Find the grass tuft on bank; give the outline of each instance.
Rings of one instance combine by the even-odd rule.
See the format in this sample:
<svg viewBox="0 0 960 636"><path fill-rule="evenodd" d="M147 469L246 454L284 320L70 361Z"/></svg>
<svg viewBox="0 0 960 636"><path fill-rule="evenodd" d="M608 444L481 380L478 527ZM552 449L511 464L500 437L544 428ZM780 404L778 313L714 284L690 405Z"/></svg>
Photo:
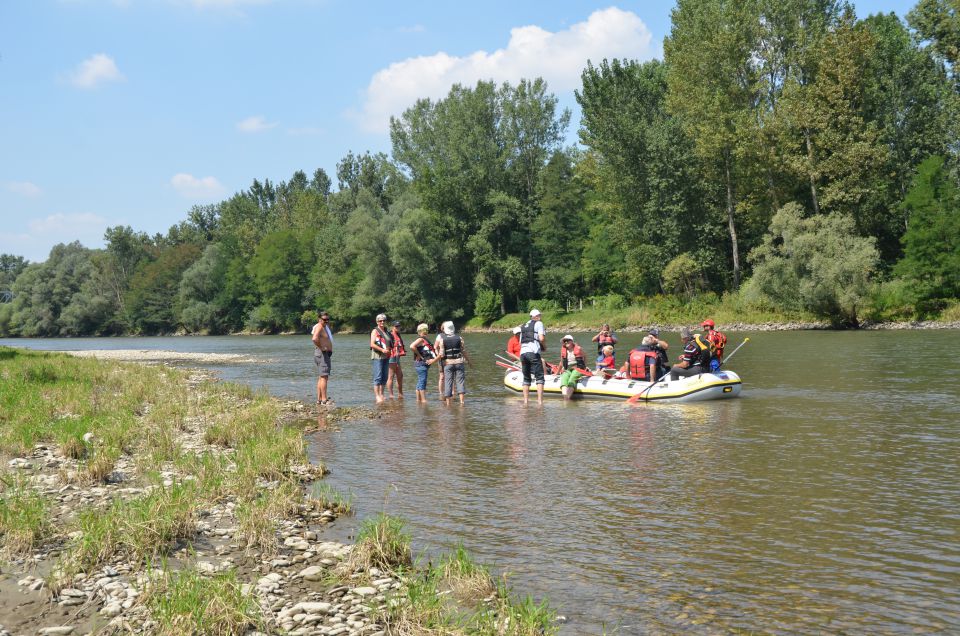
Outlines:
<svg viewBox="0 0 960 636"><path fill-rule="evenodd" d="M255 598L245 590L234 572L230 571L209 576L202 575L193 569L174 572L165 570L161 576L153 581L146 591L144 600L157 624L154 632L160 636L231 636L245 633L249 630L263 628L259 607Z"/></svg>

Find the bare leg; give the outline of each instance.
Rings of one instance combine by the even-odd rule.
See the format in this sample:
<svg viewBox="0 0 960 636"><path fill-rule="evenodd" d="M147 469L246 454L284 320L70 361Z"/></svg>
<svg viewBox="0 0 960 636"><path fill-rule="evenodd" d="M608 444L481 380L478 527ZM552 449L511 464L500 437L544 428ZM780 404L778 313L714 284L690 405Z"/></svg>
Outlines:
<svg viewBox="0 0 960 636"><path fill-rule="evenodd" d="M388 373L386 386L387 386L390 398L394 398L394 375L395 377L394 369L396 365L392 364L389 364L388 369Z"/></svg>
<svg viewBox="0 0 960 636"><path fill-rule="evenodd" d="M318 380L317 388L318 392L318 400L321 402L326 402L328 398L327 393L328 376L321 376Z"/></svg>
<svg viewBox="0 0 960 636"><path fill-rule="evenodd" d="M524 401L524 404L528 404L529 396L529 387L528 385L524 385L522 389Z"/></svg>
<svg viewBox="0 0 960 636"><path fill-rule="evenodd" d="M537 384L537 402L542 405L543 401L544 384Z"/></svg>
<svg viewBox="0 0 960 636"><path fill-rule="evenodd" d="M394 377L397 385L398 399L404 399L403 390L403 373L399 363L390 366L395 367L394 372Z"/></svg>

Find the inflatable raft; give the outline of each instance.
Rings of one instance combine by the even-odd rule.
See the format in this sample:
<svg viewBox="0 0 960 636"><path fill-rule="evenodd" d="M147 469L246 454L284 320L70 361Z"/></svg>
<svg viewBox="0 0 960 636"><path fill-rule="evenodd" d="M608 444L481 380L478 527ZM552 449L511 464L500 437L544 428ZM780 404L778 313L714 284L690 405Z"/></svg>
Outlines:
<svg viewBox="0 0 960 636"><path fill-rule="evenodd" d="M742 383L740 377L732 371L721 370L714 373L705 373L671 382L669 376L651 386L649 382L608 377L598 375L582 377L577 384L573 398L600 398L623 399L630 398L646 389L639 401L652 401L687 402L734 398L740 394ZM546 374L545 379L544 392L545 396L562 396L559 374ZM522 392L522 373L518 370L510 370L505 373L504 384L506 388L515 392ZM535 392L535 386L531 386L531 393Z"/></svg>

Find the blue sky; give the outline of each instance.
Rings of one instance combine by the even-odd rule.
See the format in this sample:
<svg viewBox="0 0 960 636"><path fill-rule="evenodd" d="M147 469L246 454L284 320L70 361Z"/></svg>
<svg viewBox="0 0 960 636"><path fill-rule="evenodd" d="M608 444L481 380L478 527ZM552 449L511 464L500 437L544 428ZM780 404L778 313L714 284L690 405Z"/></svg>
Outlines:
<svg viewBox="0 0 960 636"><path fill-rule="evenodd" d="M395 2L346 2L331 0L8 0L0 3L0 251L43 262L54 244L78 240L90 247L101 247L105 228L124 224L153 235L181 221L193 205L214 202L250 185L253 179L287 180L294 171L322 168L334 179L336 163L349 151L390 151L387 121L420 97L442 97L454 82L473 84L480 78L515 82L521 77L543 76L574 117L568 137L573 144L579 122L573 94L586 59L660 57L673 3L575 1ZM892 11L902 16L916 3L897 0L856 1L857 15Z"/></svg>

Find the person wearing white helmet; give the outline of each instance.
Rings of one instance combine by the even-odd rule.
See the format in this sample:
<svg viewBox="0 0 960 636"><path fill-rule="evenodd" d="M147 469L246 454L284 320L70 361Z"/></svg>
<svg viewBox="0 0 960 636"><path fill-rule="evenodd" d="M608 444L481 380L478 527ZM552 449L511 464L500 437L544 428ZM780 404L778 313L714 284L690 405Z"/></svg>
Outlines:
<svg viewBox="0 0 960 636"><path fill-rule="evenodd" d="M523 389L524 403L528 403L529 397L529 389L531 382L536 381L538 404L542 404L545 379L541 352L545 343L546 330L541 320L541 314L539 310L533 308L530 313L530 320L521 327L520 338L520 359L523 378L522 385Z"/></svg>
<svg viewBox="0 0 960 636"><path fill-rule="evenodd" d="M447 320L442 327L442 335L438 352L443 358L444 382L443 397L445 402L449 407L453 393L456 390L460 404L464 405L465 395L465 365L467 361L466 348L462 337L456 334L453 322Z"/></svg>

